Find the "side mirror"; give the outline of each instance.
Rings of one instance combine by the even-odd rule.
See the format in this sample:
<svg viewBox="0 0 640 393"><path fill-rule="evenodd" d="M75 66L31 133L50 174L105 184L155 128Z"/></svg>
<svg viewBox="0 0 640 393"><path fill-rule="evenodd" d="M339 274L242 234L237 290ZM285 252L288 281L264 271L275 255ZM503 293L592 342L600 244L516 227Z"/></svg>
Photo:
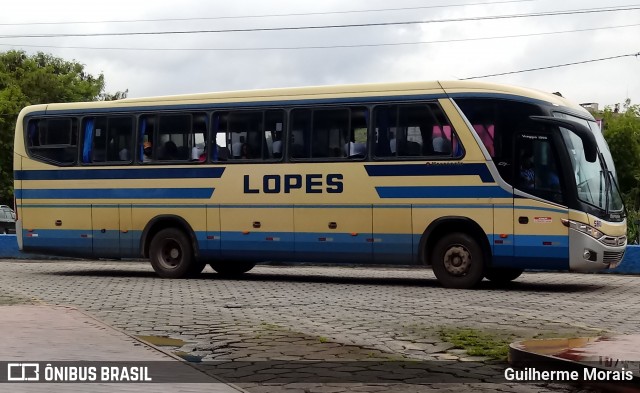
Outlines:
<svg viewBox="0 0 640 393"><path fill-rule="evenodd" d="M597 158L597 143L592 131L583 124L572 120L550 116L530 116L530 119L537 122L554 125L568 129L574 132L582 141L584 149L585 159L589 162L595 162Z"/></svg>

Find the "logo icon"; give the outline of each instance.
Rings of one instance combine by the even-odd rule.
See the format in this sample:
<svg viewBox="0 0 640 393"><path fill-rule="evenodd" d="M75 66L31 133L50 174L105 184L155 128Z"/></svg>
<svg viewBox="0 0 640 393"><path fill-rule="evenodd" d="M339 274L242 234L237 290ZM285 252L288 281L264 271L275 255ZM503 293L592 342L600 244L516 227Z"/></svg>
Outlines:
<svg viewBox="0 0 640 393"><path fill-rule="evenodd" d="M39 381L39 363L8 363L7 378L8 381Z"/></svg>

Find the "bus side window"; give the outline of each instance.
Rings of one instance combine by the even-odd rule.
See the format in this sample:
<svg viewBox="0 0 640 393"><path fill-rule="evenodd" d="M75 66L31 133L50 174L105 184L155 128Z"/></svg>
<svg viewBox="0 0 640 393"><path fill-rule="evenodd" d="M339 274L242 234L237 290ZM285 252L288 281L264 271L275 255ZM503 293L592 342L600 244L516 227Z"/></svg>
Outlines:
<svg viewBox="0 0 640 393"><path fill-rule="evenodd" d="M348 153L348 147L347 142L349 142L347 134L349 125L349 109L321 109L313 111L312 141L311 139L311 154L309 158L345 157Z"/></svg>
<svg viewBox="0 0 640 393"><path fill-rule="evenodd" d="M376 139L375 150L377 158L407 157L460 158L463 154L462 146L455 134L453 128L449 123L438 104L430 103L420 103L418 104L394 105L386 105L376 106L374 110L374 123Z"/></svg>
<svg viewBox="0 0 640 393"><path fill-rule="evenodd" d="M290 156L295 159L302 158L311 158L310 149L311 146L310 141L312 111L308 109L294 109L291 113L291 117L290 150Z"/></svg>
<svg viewBox="0 0 640 393"><path fill-rule="evenodd" d="M157 152L155 132L157 121L156 116L150 115L144 115L140 117L138 125L138 144L136 149L138 157L138 162L146 163L154 161L156 158Z"/></svg>
<svg viewBox="0 0 640 393"><path fill-rule="evenodd" d="M368 120L369 109L362 107L351 107L351 113L349 135L348 149L346 152L347 157L351 159L361 159L367 157L367 150Z"/></svg>
<svg viewBox="0 0 640 393"><path fill-rule="evenodd" d="M81 160L83 164L111 162L114 163L130 163L133 155L132 146L133 127L132 126L133 118L129 116L100 116L96 117L88 117L83 119L82 134L83 138Z"/></svg>
<svg viewBox="0 0 640 393"><path fill-rule="evenodd" d="M213 139L215 144L212 154L213 162L232 160L268 160L282 157L282 143L284 119L284 111L279 109L259 111L242 110L223 112L215 112L212 118Z"/></svg>
<svg viewBox="0 0 640 393"><path fill-rule="evenodd" d="M211 160L214 162L226 161L230 159L231 153L227 145L228 141L226 135L228 112L215 112L212 117L212 138L211 147L212 145Z"/></svg>
<svg viewBox="0 0 640 393"><path fill-rule="evenodd" d="M269 110L265 112L265 124L263 150L263 159L282 159L282 150L283 149L282 140L284 128L284 120L285 114L283 110Z"/></svg>
<svg viewBox="0 0 640 393"><path fill-rule="evenodd" d="M29 120L27 127L27 148L30 154L36 159L43 161L66 166L76 163L78 154L78 119L69 117L62 117L60 118L36 119Z"/></svg>
<svg viewBox="0 0 640 393"><path fill-rule="evenodd" d="M190 143L192 132L192 114L183 114L159 115L158 139L159 145L156 142L155 147L157 154L157 159L165 161L189 161L192 155Z"/></svg>
<svg viewBox="0 0 640 393"><path fill-rule="evenodd" d="M511 186L518 187L519 172L520 168L516 161L520 160L520 152L513 148L516 143L515 134L522 130L522 121L532 115L540 115L544 114L538 106L532 104L507 100L479 98L462 98L455 101L493 160L502 179Z"/></svg>
<svg viewBox="0 0 640 393"><path fill-rule="evenodd" d="M332 160L357 159L365 158L367 153L368 111L365 107L322 107L311 109L294 109L291 114L290 155L292 159L309 159Z"/></svg>
<svg viewBox="0 0 640 393"><path fill-rule="evenodd" d="M263 129L263 115L262 111L235 111L229 113L227 136L231 149L233 159L243 160L262 159Z"/></svg>

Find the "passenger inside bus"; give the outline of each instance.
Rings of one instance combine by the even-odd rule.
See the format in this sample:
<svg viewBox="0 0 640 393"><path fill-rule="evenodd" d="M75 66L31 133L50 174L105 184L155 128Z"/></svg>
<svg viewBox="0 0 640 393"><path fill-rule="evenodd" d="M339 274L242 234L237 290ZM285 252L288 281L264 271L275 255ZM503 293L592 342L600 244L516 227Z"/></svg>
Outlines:
<svg viewBox="0 0 640 393"><path fill-rule="evenodd" d="M252 158L251 150L250 147L248 143L243 143L241 147L240 154L240 158L243 159L248 159Z"/></svg>
<svg viewBox="0 0 640 393"><path fill-rule="evenodd" d="M150 141L146 141L143 145L143 162L150 162L152 159L152 145Z"/></svg>
<svg viewBox="0 0 640 393"><path fill-rule="evenodd" d="M165 160L176 160L178 155L178 149L175 143L174 142L169 140L170 141L165 142L163 152L162 159Z"/></svg>
<svg viewBox="0 0 640 393"><path fill-rule="evenodd" d="M531 189L535 188L535 173L533 163L533 153L528 150L522 150L520 153L520 187L527 189Z"/></svg>

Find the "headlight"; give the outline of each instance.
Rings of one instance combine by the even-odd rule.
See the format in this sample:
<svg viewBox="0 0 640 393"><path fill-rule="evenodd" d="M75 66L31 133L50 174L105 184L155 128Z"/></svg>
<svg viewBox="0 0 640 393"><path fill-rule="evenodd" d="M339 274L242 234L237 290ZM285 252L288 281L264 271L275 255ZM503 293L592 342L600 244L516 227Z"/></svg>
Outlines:
<svg viewBox="0 0 640 393"><path fill-rule="evenodd" d="M569 220L563 219L562 222L564 225L570 228L581 232L587 234L595 239L601 239L604 235L602 232L586 224Z"/></svg>

